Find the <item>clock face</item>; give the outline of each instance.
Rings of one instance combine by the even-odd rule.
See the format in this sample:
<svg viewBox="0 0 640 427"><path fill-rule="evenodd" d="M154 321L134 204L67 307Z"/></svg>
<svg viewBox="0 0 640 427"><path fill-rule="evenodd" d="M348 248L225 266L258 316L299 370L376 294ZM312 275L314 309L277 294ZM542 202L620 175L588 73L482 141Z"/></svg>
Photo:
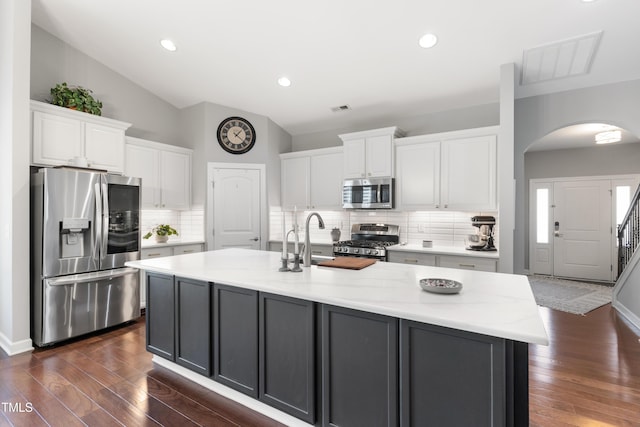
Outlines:
<svg viewBox="0 0 640 427"><path fill-rule="evenodd" d="M242 154L247 152L254 146L256 138L255 130L248 120L238 117L229 117L221 122L217 131L217 138L220 145L225 151L234 154Z"/></svg>

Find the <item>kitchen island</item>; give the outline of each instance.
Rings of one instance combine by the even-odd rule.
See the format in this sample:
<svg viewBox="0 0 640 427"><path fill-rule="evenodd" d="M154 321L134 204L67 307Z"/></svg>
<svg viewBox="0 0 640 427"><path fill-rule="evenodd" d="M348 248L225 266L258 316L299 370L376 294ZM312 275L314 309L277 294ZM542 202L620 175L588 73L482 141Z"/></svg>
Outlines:
<svg viewBox="0 0 640 427"><path fill-rule="evenodd" d="M418 425L520 425L528 419L527 343L548 344L548 339L526 277L514 275L379 262L360 271L314 266L303 269L302 273L279 272L280 253L239 249L228 249L127 263L147 271L147 348L156 354L154 361L289 425ZM419 279L430 277L453 279L464 284L459 295L428 294L419 287Z"/></svg>

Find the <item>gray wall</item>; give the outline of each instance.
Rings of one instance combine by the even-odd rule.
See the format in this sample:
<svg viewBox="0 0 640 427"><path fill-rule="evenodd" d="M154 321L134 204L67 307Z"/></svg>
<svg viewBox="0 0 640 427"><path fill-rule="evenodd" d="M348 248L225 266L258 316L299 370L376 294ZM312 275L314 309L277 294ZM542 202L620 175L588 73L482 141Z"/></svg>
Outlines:
<svg viewBox="0 0 640 427"><path fill-rule="evenodd" d="M586 148L568 149L525 153L525 161L524 166L526 183L531 179L591 176L602 176L640 173L640 143L627 143L618 145L596 146ZM525 203L529 200L527 196Z"/></svg>
<svg viewBox="0 0 640 427"><path fill-rule="evenodd" d="M190 141L184 137L179 120L179 110L143 88L35 25L32 25L31 60L31 99L46 102L50 99L50 88L61 82L85 87L92 90L94 97L103 102L102 116L132 123L132 127L127 130L126 135L191 148Z"/></svg>
<svg viewBox="0 0 640 427"><path fill-rule="evenodd" d="M267 187L271 205L279 205L280 181L280 164L278 153L291 151L292 144L291 136L267 117L207 102L179 110L150 92L38 27L32 24L31 81L31 98L46 102L49 98L49 89L62 81L72 85L79 85L93 90L94 96L103 102L103 116L131 123L132 127L125 131L127 135L193 149L193 207L205 207L207 162L247 163L266 164ZM257 137L255 146L251 151L242 155L234 155L226 152L217 144L216 133L219 123L225 118L238 115L247 118L255 128Z"/></svg>
<svg viewBox="0 0 640 427"><path fill-rule="evenodd" d="M394 126L398 126L408 136L427 134L481 127L499 125L499 103L493 103L464 108L405 118L387 118L374 122L362 123L348 127L313 133L297 135L293 135L293 151L299 151L343 145L338 136L340 134ZM335 114L348 114L348 112L343 112Z"/></svg>
<svg viewBox="0 0 640 427"><path fill-rule="evenodd" d="M516 188L516 222L514 244L514 272L525 272L526 238L527 229L525 204L528 182L525 177L525 152L537 140L551 132L567 126L584 123L605 123L615 125L628 130L637 137L640 136L640 80L624 82L540 96L518 99L515 104L515 140L514 153ZM568 159L565 165L567 173L576 168L578 160ZM640 146L633 144L623 149L632 150ZM582 175L587 176L596 174L578 172ZM640 172L640 163L637 171Z"/></svg>

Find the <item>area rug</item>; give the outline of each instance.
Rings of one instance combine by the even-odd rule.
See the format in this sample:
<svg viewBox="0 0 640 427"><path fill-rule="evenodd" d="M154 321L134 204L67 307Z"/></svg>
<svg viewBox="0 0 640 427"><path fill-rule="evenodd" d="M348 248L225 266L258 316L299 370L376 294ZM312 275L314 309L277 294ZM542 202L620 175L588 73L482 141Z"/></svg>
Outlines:
<svg viewBox="0 0 640 427"><path fill-rule="evenodd" d="M611 302L612 298L612 286L605 284L598 284L552 278L553 277L533 275L528 277L536 302L539 305L553 309L575 314L583 315L601 306Z"/></svg>

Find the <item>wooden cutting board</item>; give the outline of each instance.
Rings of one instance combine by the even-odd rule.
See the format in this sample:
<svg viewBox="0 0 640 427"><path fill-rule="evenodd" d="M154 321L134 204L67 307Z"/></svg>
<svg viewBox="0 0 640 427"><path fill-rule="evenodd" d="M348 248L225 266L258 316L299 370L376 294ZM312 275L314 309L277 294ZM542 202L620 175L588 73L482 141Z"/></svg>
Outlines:
<svg viewBox="0 0 640 427"><path fill-rule="evenodd" d="M377 261L374 259L363 258L353 257L336 257L336 259L319 262L318 266L332 267L339 268L358 270L362 269L375 263Z"/></svg>

